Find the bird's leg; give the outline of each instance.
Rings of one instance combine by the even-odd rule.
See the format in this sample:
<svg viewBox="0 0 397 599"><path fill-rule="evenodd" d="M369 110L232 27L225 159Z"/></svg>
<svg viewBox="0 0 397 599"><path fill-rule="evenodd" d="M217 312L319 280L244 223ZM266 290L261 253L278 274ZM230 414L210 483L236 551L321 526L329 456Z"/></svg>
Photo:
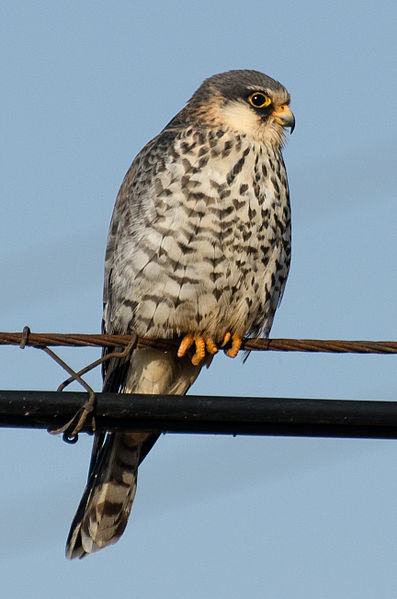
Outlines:
<svg viewBox="0 0 397 599"><path fill-rule="evenodd" d="M215 343L212 338L207 335L198 335L186 334L183 338L179 346L177 353L178 357L183 357L191 346L195 343L196 350L191 360L193 365L199 365L202 360L204 359L206 351L212 355L216 353L218 349Z"/></svg>

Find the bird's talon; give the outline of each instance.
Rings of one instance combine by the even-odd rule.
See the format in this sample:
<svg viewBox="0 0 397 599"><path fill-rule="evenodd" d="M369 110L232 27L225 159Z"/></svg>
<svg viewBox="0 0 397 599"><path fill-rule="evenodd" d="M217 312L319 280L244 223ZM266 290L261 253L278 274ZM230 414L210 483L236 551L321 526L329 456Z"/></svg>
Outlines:
<svg viewBox="0 0 397 599"><path fill-rule="evenodd" d="M191 361L194 366L198 366L203 358L196 352L193 356L191 360Z"/></svg>
<svg viewBox="0 0 397 599"><path fill-rule="evenodd" d="M238 335L233 333L232 338L232 344L230 348L226 351L227 356L234 358L236 357L241 347L242 343L242 338Z"/></svg>
<svg viewBox="0 0 397 599"><path fill-rule="evenodd" d="M183 357L194 342L195 338L191 335L189 334L184 336L180 344L177 352L177 356L179 357Z"/></svg>
<svg viewBox="0 0 397 599"><path fill-rule="evenodd" d="M205 355L205 348L206 346L204 338L200 336L196 336L194 340L196 347L196 351L192 358L192 364L196 366L204 359Z"/></svg>
<svg viewBox="0 0 397 599"><path fill-rule="evenodd" d="M201 336L194 336L190 334L186 334L183 338L179 346L177 353L178 357L183 357L193 344L194 342L196 350L191 360L193 365L198 366L205 357L206 351L212 355L216 353L218 349L214 341L209 337L205 335Z"/></svg>
<svg viewBox="0 0 397 599"><path fill-rule="evenodd" d="M218 352L218 348L217 346L211 337L205 336L205 342L206 348L209 353L213 355Z"/></svg>
<svg viewBox="0 0 397 599"><path fill-rule="evenodd" d="M221 347L225 347L229 342L231 338L231 334L229 331L225 333L223 341Z"/></svg>

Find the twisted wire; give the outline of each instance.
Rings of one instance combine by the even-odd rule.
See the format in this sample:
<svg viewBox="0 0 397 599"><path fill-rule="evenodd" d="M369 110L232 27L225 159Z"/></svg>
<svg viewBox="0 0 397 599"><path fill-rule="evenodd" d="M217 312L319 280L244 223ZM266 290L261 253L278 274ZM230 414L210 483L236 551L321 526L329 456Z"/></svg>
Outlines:
<svg viewBox="0 0 397 599"><path fill-rule="evenodd" d="M243 341L242 349L252 351L284 351L307 352L346 353L371 354L392 354L397 353L397 341L343 340L293 339L286 338L282 339L258 339L247 339ZM32 333L26 326L23 332L0 332L0 345L18 345L22 347L28 346L41 348L49 346L97 347L125 347L131 342L131 335L114 335L70 333L66 334L58 333ZM138 345L142 347L153 347L163 349L169 349L178 345L179 340L158 340L143 338L138 338Z"/></svg>

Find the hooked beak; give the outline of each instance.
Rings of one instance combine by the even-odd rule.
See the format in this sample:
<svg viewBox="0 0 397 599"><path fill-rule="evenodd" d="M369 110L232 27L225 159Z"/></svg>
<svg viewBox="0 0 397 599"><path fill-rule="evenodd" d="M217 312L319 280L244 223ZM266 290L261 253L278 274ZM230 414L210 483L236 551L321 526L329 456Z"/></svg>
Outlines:
<svg viewBox="0 0 397 599"><path fill-rule="evenodd" d="M285 104L278 107L271 113L277 123L286 128L290 128L291 135L295 127L295 118L292 112L288 106Z"/></svg>

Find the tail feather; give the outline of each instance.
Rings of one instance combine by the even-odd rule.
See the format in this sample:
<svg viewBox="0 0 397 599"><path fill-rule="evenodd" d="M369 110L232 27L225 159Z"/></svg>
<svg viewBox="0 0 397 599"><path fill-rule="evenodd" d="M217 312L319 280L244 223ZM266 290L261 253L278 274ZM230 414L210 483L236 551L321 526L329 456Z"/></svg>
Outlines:
<svg viewBox="0 0 397 599"><path fill-rule="evenodd" d="M117 541L122 534L126 526L136 490L138 468L140 457L140 450L143 440L141 435L117 433L109 435L101 452L101 457L95 465L73 522L67 542L66 556L70 559L77 557L83 557Z"/></svg>
<svg viewBox="0 0 397 599"><path fill-rule="evenodd" d="M109 433L101 447L95 449L89 479L72 524L66 546L66 557L70 559L83 557L117 541L122 534L126 526L136 491L138 466L140 462L153 445L157 437L149 433ZM199 374L201 367L193 366L188 358L179 359L170 352L142 349L134 352L123 389L126 392L169 394L184 394ZM95 438L100 445L103 440L101 433Z"/></svg>

